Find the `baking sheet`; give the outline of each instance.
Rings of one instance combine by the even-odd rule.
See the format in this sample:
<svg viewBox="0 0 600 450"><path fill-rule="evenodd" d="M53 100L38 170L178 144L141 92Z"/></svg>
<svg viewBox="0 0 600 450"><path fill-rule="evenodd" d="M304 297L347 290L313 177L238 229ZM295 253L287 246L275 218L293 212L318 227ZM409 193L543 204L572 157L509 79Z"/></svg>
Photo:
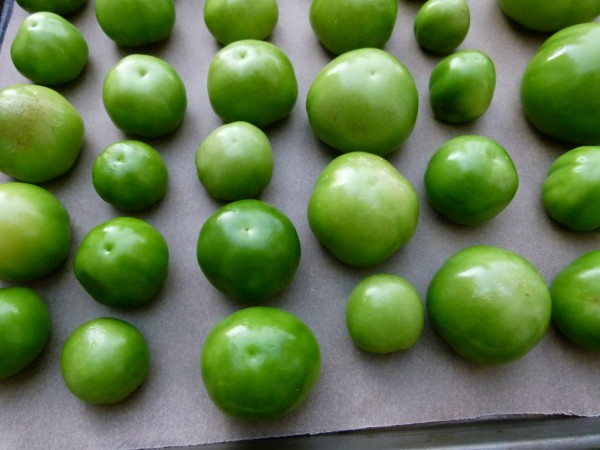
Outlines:
<svg viewBox="0 0 600 450"><path fill-rule="evenodd" d="M323 366L320 381L304 405L281 419L270 421L247 421L227 418L213 406L203 388L198 363L203 340L216 321L241 307L215 290L203 276L196 261L195 246L201 223L222 204L211 199L198 183L193 156L200 141L222 123L210 108L206 90L207 67L219 47L202 22L202 1L176 0L177 20L173 35L163 44L136 50L163 58L177 69L188 89L188 110L181 128L165 138L147 140L164 156L170 175L168 194L158 206L134 216L147 220L163 232L171 251L169 278L158 297L148 306L129 311L114 310L95 303L75 280L72 270L73 256L84 235L95 225L122 214L96 196L90 179L94 158L110 143L127 137L112 125L101 104L101 87L105 73L121 58L133 51L117 47L103 34L95 20L92 1L70 19L83 31L90 47L89 65L79 80L57 89L81 111L86 125L85 145L75 167L62 178L43 184L63 201L71 213L74 237L69 259L52 275L28 284L46 299L54 323L50 342L40 359L24 372L0 383L0 448L148 448L191 445L273 436L281 436L507 415L550 414L593 416L600 414L600 391L597 380L600 369L600 356L574 347L552 329L536 348L516 363L491 367L475 365L452 353L427 323L420 341L407 351L385 356L369 355L354 348L344 326L344 309L348 293L361 278L374 273L396 273L412 281L424 300L429 279L449 256L468 245L488 244L508 248L531 260L549 283L558 271L577 256L600 246L598 233L575 233L555 225L546 215L540 201L540 187L550 163L571 146L541 136L528 125L519 107L519 81L522 71L545 36L522 30L504 17L494 0L469 0L472 18L470 33L461 47L485 51L496 63L497 89L489 111L474 123L458 126L436 122L429 109L427 91L429 74L440 58L421 52L414 39L411 26L422 1L400 0L397 25L386 49L400 59L413 74L420 93L420 110L415 130L403 146L387 158L413 183L421 202L419 224L413 239L387 262L369 269L353 269L338 262L317 243L306 221L306 205L317 176L336 153L319 142L311 132L304 109L305 96L315 75L332 57L319 44L308 23L309 0L280 0L280 20L270 40L284 50L297 70L299 99L289 118L265 129L272 143L276 162L272 181L260 198L280 208L296 225L302 244L302 261L291 286L268 304L294 312L314 330L322 348ZM435 214L426 202L422 179L429 158L444 141L464 133L482 134L500 142L512 156L520 176L520 188L510 206L490 223L471 228L454 225ZM145 334L151 351L151 370L143 386L125 402L110 406L90 406L71 395L62 382L59 360L62 344L77 325L99 316L114 316L130 321ZM17 73L10 60L9 45L25 12L16 4L0 56L0 87L28 81ZM0 174L0 182L11 180Z"/></svg>

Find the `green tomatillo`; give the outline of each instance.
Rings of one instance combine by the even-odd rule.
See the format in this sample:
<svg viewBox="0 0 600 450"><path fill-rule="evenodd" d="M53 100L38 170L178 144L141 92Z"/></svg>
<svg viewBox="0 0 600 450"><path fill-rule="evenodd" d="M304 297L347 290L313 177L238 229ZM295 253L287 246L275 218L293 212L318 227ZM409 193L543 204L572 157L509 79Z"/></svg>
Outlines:
<svg viewBox="0 0 600 450"><path fill-rule="evenodd" d="M168 180L168 173L166 165L160 153L148 144L138 141L126 140L116 142L110 145L99 154L94 163L92 170L92 179L95 190L102 199L123 211L140 211L149 207L162 199L166 192Z"/></svg>
<svg viewBox="0 0 600 450"><path fill-rule="evenodd" d="M78 28L59 15L48 12L39 12L30 15L22 22L10 46L11 58L16 69L24 76L38 84L45 85L56 85L69 82L78 77L86 65L88 57L88 48L85 38Z"/></svg>
<svg viewBox="0 0 600 450"><path fill-rule="evenodd" d="M168 273L169 249L166 241L157 229L143 220L130 217L117 217L94 227L86 234L77 251L74 261L74 271L76 278L93 299L107 306L117 308L128 308L140 306L154 298L164 283Z"/></svg>
<svg viewBox="0 0 600 450"><path fill-rule="evenodd" d="M388 274L376 274L365 278L356 285L350 294L346 307L346 323L348 331L354 343L362 350L373 353L388 353L407 349L416 343L420 336L424 325L424 308L418 293L414 287L406 280L396 275Z"/></svg>
<svg viewBox="0 0 600 450"><path fill-rule="evenodd" d="M312 0L309 15L311 27L324 47L334 54L338 55L359 48L382 48L390 38L395 27L398 8L398 0Z"/></svg>
<svg viewBox="0 0 600 450"><path fill-rule="evenodd" d="M552 163L542 186L542 193L543 205L550 216L557 222L573 230L580 231L590 231L600 228L600 146L585 146L573 149L561 155Z"/></svg>
<svg viewBox="0 0 600 450"><path fill-rule="evenodd" d="M51 325L51 320L44 300L32 289L24 287L8 287L0 289L0 379L8 378L20 372L31 364L40 354L46 346L49 336Z"/></svg>
<svg viewBox="0 0 600 450"><path fill-rule="evenodd" d="M75 163L82 147L84 135L84 123L82 117L75 107L63 96L50 88L37 85L15 84L0 90L0 164L0 171L18 180L33 183L41 183L57 177L68 171Z"/></svg>
<svg viewBox="0 0 600 450"><path fill-rule="evenodd" d="M571 143L581 145L600 145L600 89L600 23L593 22L569 27L557 32L545 41L528 64L523 74L521 85L521 102L524 113L534 127L544 134Z"/></svg>
<svg viewBox="0 0 600 450"><path fill-rule="evenodd" d="M432 326L453 350L465 358L479 364L494 364L509 363L522 357L538 344L547 331L551 317L551 299L549 290L543 277L531 263L521 256L509 250L490 246L474 246L458 251L445 262L431 280L427 293L427 310Z"/></svg>
<svg viewBox="0 0 600 450"><path fill-rule="evenodd" d="M298 94L298 85L293 65L285 53L278 47L273 44L259 40L248 39L231 43L220 50L211 60L208 71L207 84L209 100L214 112L226 122L245 121L259 127L264 127L284 118L290 113L296 102Z"/></svg>
<svg viewBox="0 0 600 450"><path fill-rule="evenodd" d="M33 280L47 275L56 269L67 257L71 242L71 223L68 211L59 199L49 191L33 184L17 182L0 183L0 279L14 281L24 281Z"/></svg>
<svg viewBox="0 0 600 450"><path fill-rule="evenodd" d="M600 14L600 1L595 0L498 0L498 3L503 12L511 19L522 26L531 30L542 32L554 32L572 25L591 21Z"/></svg>
<svg viewBox="0 0 600 450"><path fill-rule="evenodd" d="M429 201L435 210L454 222L466 225L475 225L490 220L498 214L511 202L517 191L519 183L518 176L514 163L507 151L498 143L484 136L466 135L453 138L442 145L431 158L425 171L424 182Z"/></svg>
<svg viewBox="0 0 600 450"><path fill-rule="evenodd" d="M170 35L176 20L175 0L95 0L95 13L98 23L105 34L119 45L127 47L138 47L144 45L163 41Z"/></svg>
<svg viewBox="0 0 600 450"><path fill-rule="evenodd" d="M462 50L445 57L437 64L430 75L429 86L430 106L436 118L444 122L453 123L469 122L478 119L488 110L492 101L496 84L496 73L494 64L488 55L478 50Z"/></svg>
<svg viewBox="0 0 600 450"><path fill-rule="evenodd" d="M110 317L89 320L75 329L65 342L61 355L61 370L64 382L70 392L81 400L91 404L111 404L119 402L130 396L144 381L149 370L150 360L149 351L145 338L136 327L128 322Z"/></svg>
<svg viewBox="0 0 600 450"><path fill-rule="evenodd" d="M565 336L577 345L590 350L600 351L600 304L598 300L600 296L600 250L594 250L576 258L563 268L555 277L551 285L552 307L552 319L554 323Z"/></svg>
<svg viewBox="0 0 600 450"><path fill-rule="evenodd" d="M195 155L195 162L199 180L211 196L217 199L228 201L233 201L257 196L270 182L273 170L273 154L270 142L266 134L259 128L249 123L239 121L220 126L206 137L199 146Z"/></svg>
<svg viewBox="0 0 600 450"><path fill-rule="evenodd" d="M197 260L203 273L211 284L230 298L250 304L256 304L266 301L280 292L290 283L299 265L301 253L300 241L294 225L288 217L276 208L263 201L252 199L246 199L229 203L216 211L202 224L197 243Z"/></svg>
<svg viewBox="0 0 600 450"><path fill-rule="evenodd" d="M171 132L178 128L184 117L187 106L187 97L185 85L179 75L171 65L162 59L150 55L132 54L121 59L108 73L105 78L102 90L102 98L105 109L113 123L123 131L146 137L159 137Z"/></svg>
<svg viewBox="0 0 600 450"><path fill-rule="evenodd" d="M206 391L215 405L225 413L235 417L255 419L274 419L290 412L305 401L320 377L321 355L318 342L310 328L292 313L276 308L262 306L242 309L224 318L211 329L203 344L200 361L201 374Z"/></svg>
<svg viewBox="0 0 600 450"><path fill-rule="evenodd" d="M382 157L364 152L351 152L339 156L329 163L319 175L309 200L307 213L309 225L316 238L337 258L348 265L362 267L373 266L384 261L410 240L417 228L419 205L417 194L409 181L401 175L395 167Z"/></svg>
<svg viewBox="0 0 600 450"><path fill-rule="evenodd" d="M30 13L39 12L51 12L63 16L71 14L81 9L87 2L87 0L16 0L17 4Z"/></svg>
<svg viewBox="0 0 600 450"><path fill-rule="evenodd" d="M412 75L399 60L389 53L379 49L368 48L350 51L335 58L320 71L312 82L306 98L306 108L310 125L316 136L325 143L341 152L361 151L381 155L386 155L398 149L411 133L415 125L418 111L418 92Z"/></svg>
<svg viewBox="0 0 600 450"><path fill-rule="evenodd" d="M250 39L263 40L270 36L278 22L279 12L277 0L205 0L203 12L204 21L209 31L219 43L226 45L239 40Z"/></svg>
<svg viewBox="0 0 600 450"><path fill-rule="evenodd" d="M414 34L417 41L421 47L430 52L437 54L447 54L453 51L463 42L467 35L470 27L470 10L466 0L428 0L422 5L417 14L414 21Z"/></svg>

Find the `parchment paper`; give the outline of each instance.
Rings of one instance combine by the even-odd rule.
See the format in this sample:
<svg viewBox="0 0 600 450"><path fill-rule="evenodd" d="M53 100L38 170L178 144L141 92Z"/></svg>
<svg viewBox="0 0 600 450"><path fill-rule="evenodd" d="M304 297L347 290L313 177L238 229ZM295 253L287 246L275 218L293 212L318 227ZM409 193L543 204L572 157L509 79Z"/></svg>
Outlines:
<svg viewBox="0 0 600 450"><path fill-rule="evenodd" d="M280 0L280 20L270 40L289 55L299 79L299 99L289 118L266 129L275 153L274 179L260 198L282 209L296 225L302 244L302 262L290 287L268 304L294 312L312 328L321 344L323 363L321 379L305 404L291 414L275 421L241 421L225 417L210 401L202 385L198 363L202 343L210 328L220 319L241 307L215 290L203 276L196 261L195 246L201 223L222 204L211 199L200 185L195 172L194 154L200 141L222 123L210 108L205 87L208 64L220 47L204 26L201 1L176 0L177 20L173 35L165 43L136 51L161 56L175 67L187 85L189 105L183 126L169 137L148 141L162 153L170 173L168 192L161 204L136 216L155 224L169 243L171 255L169 276L163 290L149 306L130 311L114 310L95 303L77 282L72 271L73 256L82 238L93 226L121 214L99 198L91 185L91 167L96 156L110 143L126 137L112 125L101 103L101 85L106 72L122 57L134 51L117 47L102 32L94 19L93 0L71 19L84 33L90 47L89 65L79 80L57 89L81 111L86 125L85 145L74 169L59 179L43 184L63 201L71 213L74 236L70 257L53 275L29 284L46 299L54 323L50 342L40 359L24 372L0 383L0 448L46 449L125 448L179 446L254 438L519 414L560 414L592 416L600 414L600 356L578 349L564 340L553 328L536 348L516 363L491 367L474 365L454 354L426 323L422 337L411 350L386 356L371 356L354 348L344 326L344 309L349 292L362 277L382 272L402 275L414 284L424 300L430 278L451 254L469 245L486 244L508 248L531 260L549 283L557 272L576 257L600 246L598 233L574 233L556 225L544 214L539 189L551 161L571 147L544 137L530 127L519 108L519 82L525 66L545 37L519 28L504 17L494 0L469 0L472 17L470 33L460 49L482 49L496 62L497 86L492 106L479 121L459 127L436 122L429 109L427 89L429 74L440 58L421 52L412 34L413 19L422 1L400 0L397 26L386 49L400 59L413 74L420 93L420 110L415 130L405 144L388 158L416 187L421 203L418 229L411 242L385 263L369 269L356 270L339 263L317 243L306 222L306 205L317 175L337 153L320 143L309 129L304 102L309 86L320 69L332 58L319 44L308 21L309 0ZM432 211L425 197L422 179L428 159L445 140L467 132L485 135L503 144L514 160L521 178L518 193L508 208L488 224L470 228L453 225ZM68 335L81 323L100 316L114 316L130 321L145 334L151 351L151 370L144 385L125 402L112 406L90 406L76 399L64 386L60 372L60 351ZM0 57L0 86L27 81L16 72L10 59L10 43L26 13L16 5Z"/></svg>

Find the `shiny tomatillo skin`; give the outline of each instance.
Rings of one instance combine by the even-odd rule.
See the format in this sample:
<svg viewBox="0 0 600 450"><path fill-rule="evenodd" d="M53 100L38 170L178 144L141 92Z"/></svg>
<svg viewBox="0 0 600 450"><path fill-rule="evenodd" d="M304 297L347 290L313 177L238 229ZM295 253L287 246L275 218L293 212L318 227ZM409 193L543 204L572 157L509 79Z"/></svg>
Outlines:
<svg viewBox="0 0 600 450"><path fill-rule="evenodd" d="M449 258L434 276L428 288L426 308L433 327L452 349L465 358L479 364L498 364L511 362L524 356L543 338L549 325L551 316L551 298L546 282L534 266L520 255L508 250L490 246L472 246L459 251Z"/></svg>
<svg viewBox="0 0 600 450"><path fill-rule="evenodd" d="M524 113L534 127L546 135L571 143L581 145L600 145L600 58L600 23L596 22L576 25L560 30L545 41L526 67L521 82L521 102Z"/></svg>
<svg viewBox="0 0 600 450"><path fill-rule="evenodd" d="M556 275L551 285L552 305L552 320L565 336L577 345L595 351L600 351L600 304L598 300L600 296L600 250L595 250L584 254L571 262Z"/></svg>
<svg viewBox="0 0 600 450"><path fill-rule="evenodd" d="M544 206L549 215L556 221L573 230L580 231L590 231L600 228L600 146L585 146L573 149L559 156L552 164L542 186L542 197Z"/></svg>
<svg viewBox="0 0 600 450"><path fill-rule="evenodd" d="M572 25L591 21L600 14L600 0L498 0L498 4L504 13L513 20L524 27L535 31L544 32L553 32Z"/></svg>
<svg viewBox="0 0 600 450"><path fill-rule="evenodd" d="M321 367L321 357L319 345L312 331L301 320L291 313L277 308L267 307L250 307L238 311L228 316L215 325L206 338L201 352L200 365L204 386L211 399L224 413L236 417L259 419L273 419L288 413L304 402L318 380Z"/></svg>

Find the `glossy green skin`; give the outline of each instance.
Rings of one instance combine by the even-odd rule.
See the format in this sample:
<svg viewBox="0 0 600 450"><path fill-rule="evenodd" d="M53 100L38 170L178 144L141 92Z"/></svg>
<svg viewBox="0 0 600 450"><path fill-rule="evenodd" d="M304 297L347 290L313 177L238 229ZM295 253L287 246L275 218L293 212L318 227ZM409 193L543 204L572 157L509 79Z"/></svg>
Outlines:
<svg viewBox="0 0 600 450"><path fill-rule="evenodd" d="M382 155L388 154L398 149L411 133L415 125L418 111L418 93L412 74L392 55L380 49L358 49L346 53L336 58L324 67L318 74L311 85L306 100L306 108L311 128L320 140L341 152L362 151Z"/></svg>
<svg viewBox="0 0 600 450"><path fill-rule="evenodd" d="M221 49L211 60L208 71L207 84L209 100L214 112L226 122L245 121L259 127L264 127L286 117L294 107L298 94L298 84L293 66L286 54L278 47L268 42L249 39L234 42Z"/></svg>
<svg viewBox="0 0 600 450"><path fill-rule="evenodd" d="M75 12L81 8L88 0L16 0L17 4L30 13L47 11L50 12L65 16Z"/></svg>
<svg viewBox="0 0 600 450"><path fill-rule="evenodd" d="M395 26L398 8L398 1L392 0L312 0L309 13L311 27L323 46L333 54L338 55L358 48L382 48L390 38Z"/></svg>
<svg viewBox="0 0 600 450"><path fill-rule="evenodd" d="M435 116L439 120L450 123L459 123L468 122L478 119L488 110L493 98L496 82L496 74L495 67L491 59L483 52L476 50L462 50L445 57L436 65L431 74L429 84L430 105Z"/></svg>
<svg viewBox="0 0 600 450"><path fill-rule="evenodd" d="M95 14L99 25L106 35L119 45L127 47L137 47L165 40L170 34L175 24L176 14L174 0L95 0Z"/></svg>
<svg viewBox="0 0 600 450"><path fill-rule="evenodd" d="M130 308L145 304L154 298L164 283L168 273L169 250L165 240L156 228L141 219L129 217L117 217L99 225L90 230L81 243L76 254L74 262L74 272L77 279L94 300L107 306L117 308Z"/></svg>
<svg viewBox="0 0 600 450"><path fill-rule="evenodd" d="M440 336L459 354L467 359L480 364L499 364L512 362L520 358L536 346L546 333L551 318L551 297L545 281L535 267L521 256L508 250L489 246L474 246L461 250L449 258L434 276L428 288L426 306L431 323Z"/></svg>
<svg viewBox="0 0 600 450"><path fill-rule="evenodd" d="M600 23L593 22L566 28L556 33L544 42L527 66L521 80L521 102L524 113L534 127L543 133L567 142L583 145L600 145L600 104L597 100L600 96Z"/></svg>
<svg viewBox="0 0 600 450"><path fill-rule="evenodd" d="M321 357L319 345L312 331L296 316L281 309L266 307L250 307L236 312L218 322L207 336L201 352L200 367L205 388L215 405L227 414L236 417L255 419L273 419L290 412L304 402L318 380L321 367Z"/></svg>
<svg viewBox="0 0 600 450"><path fill-rule="evenodd" d="M452 139L443 144L430 159L424 175L424 182L428 199L433 208L451 221L465 225L475 225L490 220L501 212L512 200L517 192L519 181L515 166L510 156L500 144L484 136L464 135Z"/></svg>
<svg viewBox="0 0 600 450"><path fill-rule="evenodd" d="M73 25L61 16L48 12L38 12L27 17L21 24L12 42L10 50L12 62L20 73L35 83L43 85L54 85L66 83L77 78L87 64L88 54L88 46L82 33Z"/></svg>
<svg viewBox="0 0 600 450"><path fill-rule="evenodd" d="M0 253L0 279L12 281L24 281L33 280L47 275L56 269L67 257L71 242L71 225L69 213L59 199L43 188L31 184L16 182L0 184Z"/></svg>
<svg viewBox="0 0 600 450"><path fill-rule="evenodd" d="M466 0L429 0L422 5L417 14L414 21L414 34L417 41L421 47L430 52L437 54L447 54L452 52L463 42L467 35L470 27L470 10Z"/></svg>
<svg viewBox="0 0 600 450"><path fill-rule="evenodd" d="M577 231L590 231L600 228L600 146L585 146L576 148L565 153L555 160L551 166L542 186L542 197L544 206L549 215L557 222Z"/></svg>
<svg viewBox="0 0 600 450"><path fill-rule="evenodd" d="M218 127L206 137L199 146L195 155L195 162L199 180L211 196L219 200L232 201L255 197L261 193L271 180L273 169L273 154L270 142L265 133L255 126L246 122L235 122Z"/></svg>
<svg viewBox="0 0 600 450"><path fill-rule="evenodd" d="M600 14L600 0L595 0L498 0L498 3L503 12L510 18L522 26L531 30L542 32L553 32L572 25L591 21Z"/></svg>
<svg viewBox="0 0 600 450"><path fill-rule="evenodd" d="M598 300L600 296L600 250L595 250L584 254L570 263L559 272L554 279L551 286L552 306L552 318L553 322L567 338L579 346L595 351L600 351L600 304Z"/></svg>
<svg viewBox="0 0 600 450"><path fill-rule="evenodd" d="M140 211L149 207L162 199L166 192L168 181L168 173L166 165L160 153L148 144L138 141L127 140L113 143L100 153L94 163L92 170L92 179L95 190L102 199L123 211Z"/></svg>
<svg viewBox="0 0 600 450"><path fill-rule="evenodd" d="M271 35L278 21L279 13L277 0L255 0L251 2L244 0L205 0L203 13L204 21L209 31L219 43L226 45L238 40L251 39L262 40Z"/></svg>
<svg viewBox="0 0 600 450"><path fill-rule="evenodd" d="M112 122L123 131L146 137L157 137L165 135L178 128L184 117L187 106L187 94L183 81L173 67L162 59L148 55L134 54L125 57L118 62L107 74L103 85L102 98L104 106Z"/></svg>
<svg viewBox="0 0 600 450"><path fill-rule="evenodd" d="M309 201L307 214L310 228L319 241L337 258L348 265L362 267L373 266L384 261L410 240L417 226L419 206L418 198L412 185L386 160L379 156L363 152L352 152L337 157L326 166L317 179Z"/></svg>
<svg viewBox="0 0 600 450"><path fill-rule="evenodd" d="M64 344L61 355L61 369L64 382L73 395L88 403L95 404L111 404L119 402L130 396L144 381L148 373L150 361L148 347L144 337L136 327L126 321L109 317L103 317L86 322L74 330Z"/></svg>
<svg viewBox="0 0 600 450"><path fill-rule="evenodd" d="M420 336L424 325L424 308L418 293L414 287L407 281L399 276L387 274L375 274L360 281L351 292L346 307L346 323L348 331L354 343L364 351L375 353L388 353L407 349L416 343Z"/></svg>
<svg viewBox="0 0 600 450"><path fill-rule="evenodd" d="M36 359L46 346L49 337L51 322L47 307L42 299L33 290L23 287L0 288L0 379L11 377L26 368Z"/></svg>
<svg viewBox="0 0 600 450"><path fill-rule="evenodd" d="M210 216L201 227L197 244L197 259L201 270L212 285L230 298L249 304L259 304L271 298L282 291L290 282L295 274L300 262L301 250L299 238L295 228L289 218L276 208L259 200L247 199L230 203L222 207Z"/></svg>
<svg viewBox="0 0 600 450"><path fill-rule="evenodd" d="M15 84L0 90L0 127L3 131L0 135L0 171L19 180L32 183L41 183L62 175L73 166L80 152L83 143L84 125L81 115L67 99L52 89L37 85Z"/></svg>

